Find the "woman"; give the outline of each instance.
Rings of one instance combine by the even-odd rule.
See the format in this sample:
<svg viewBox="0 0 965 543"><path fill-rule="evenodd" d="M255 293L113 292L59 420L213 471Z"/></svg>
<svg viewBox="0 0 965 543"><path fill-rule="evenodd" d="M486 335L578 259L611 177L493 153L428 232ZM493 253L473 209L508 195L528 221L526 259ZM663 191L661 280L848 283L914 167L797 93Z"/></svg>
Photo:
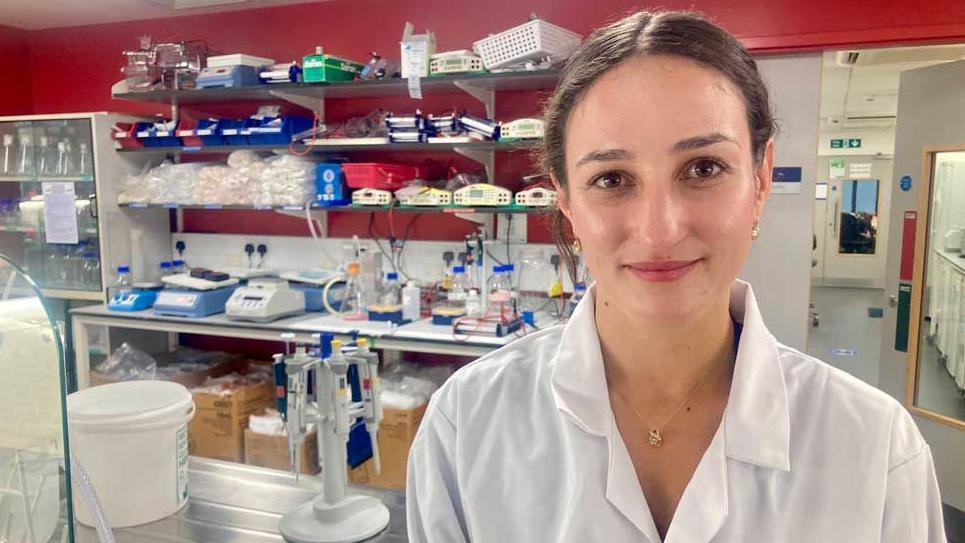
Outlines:
<svg viewBox="0 0 965 543"><path fill-rule="evenodd" d="M771 185L774 127L766 88L753 60L735 39L695 13L642 12L595 31L568 63L546 113L545 162L560 195L560 205L595 282L566 325L534 333L463 368L434 396L410 453L407 499L409 540L436 542L798 542L943 542L941 506L930 452L907 412L889 396L823 363L778 343L765 326L749 284L735 280L759 231L758 223Z"/></svg>

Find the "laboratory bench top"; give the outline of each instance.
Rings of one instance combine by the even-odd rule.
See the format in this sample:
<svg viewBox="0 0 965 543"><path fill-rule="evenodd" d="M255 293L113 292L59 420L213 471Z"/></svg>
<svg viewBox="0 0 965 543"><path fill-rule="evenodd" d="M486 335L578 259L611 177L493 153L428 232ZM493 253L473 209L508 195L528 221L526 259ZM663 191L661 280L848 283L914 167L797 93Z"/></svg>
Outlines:
<svg viewBox="0 0 965 543"><path fill-rule="evenodd" d="M932 250L940 256L957 268L961 273L965 273L965 254L959 252L955 252L942 249L936 247Z"/></svg>
<svg viewBox="0 0 965 543"><path fill-rule="evenodd" d="M116 321L119 327L141 321L154 323L162 327L168 324L181 330L188 328L228 330L235 331L230 335L240 336L247 332L261 332L260 340L266 334L331 332L337 334L346 335L356 332L360 335L376 339L375 347L394 348L400 342L419 342L429 344L446 344L487 351L506 345L517 337L512 335L502 337L454 335L450 326L434 325L429 318L399 326L384 322L360 321L349 321L324 313L309 313L280 319L272 322L262 323L229 320L224 313L200 318L187 318L156 315L152 309L128 312L109 310L104 304L71 309L72 316L97 320L105 317ZM541 314L536 320L540 328L550 326L556 322L551 316Z"/></svg>
<svg viewBox="0 0 965 543"><path fill-rule="evenodd" d="M294 476L286 472L194 457L189 458L189 486L191 495L186 506L176 513L155 522L140 526L114 529L116 543L193 542L216 543L263 543L284 541L278 530L278 524L284 513L312 499L321 492L322 486L320 477L301 476L296 487ZM349 492L379 497L390 511L390 525L382 533L365 541L381 543L407 542L405 516L405 497L402 491L350 485ZM98 539L94 530L75 521L75 540L79 543L96 543Z"/></svg>

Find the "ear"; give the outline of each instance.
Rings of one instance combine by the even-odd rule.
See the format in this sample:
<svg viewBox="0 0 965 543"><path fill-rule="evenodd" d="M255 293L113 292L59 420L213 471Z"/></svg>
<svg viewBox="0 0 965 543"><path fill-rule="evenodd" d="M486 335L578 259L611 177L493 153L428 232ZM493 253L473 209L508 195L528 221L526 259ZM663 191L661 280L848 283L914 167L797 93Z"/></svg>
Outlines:
<svg viewBox="0 0 965 543"><path fill-rule="evenodd" d="M554 174L550 174L550 178L554 189L557 195L558 206L566 218L572 222L570 202L566 188L562 186Z"/></svg>
<svg viewBox="0 0 965 543"><path fill-rule="evenodd" d="M756 172L757 186L755 197L755 201L754 218L756 223L761 219L766 201L770 193L772 183L774 156L774 142L771 138L766 145L763 158Z"/></svg>

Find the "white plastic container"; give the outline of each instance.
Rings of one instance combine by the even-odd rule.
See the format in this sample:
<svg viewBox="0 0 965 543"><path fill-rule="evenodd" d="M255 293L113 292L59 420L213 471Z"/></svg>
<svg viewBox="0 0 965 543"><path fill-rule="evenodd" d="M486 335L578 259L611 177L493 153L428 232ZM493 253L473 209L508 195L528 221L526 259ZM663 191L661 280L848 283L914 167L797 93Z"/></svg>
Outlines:
<svg viewBox="0 0 965 543"><path fill-rule="evenodd" d="M563 28L538 19L529 22L477 41L473 45L473 50L482 57L485 68L490 70L549 56L554 62L563 60L578 47L582 39L580 35Z"/></svg>
<svg viewBox="0 0 965 543"><path fill-rule="evenodd" d="M274 59L260 57L244 54L226 54L228 55L213 56L207 57L207 67L219 67L240 65L260 68L266 66L275 65Z"/></svg>
<svg viewBox="0 0 965 543"><path fill-rule="evenodd" d="M95 489L107 519L112 527L119 528L153 522L176 512L188 502L187 478L188 446L187 426L196 409L190 392L180 384L162 381L127 381L85 389L69 395L67 401L70 452L79 460ZM86 525L92 525L93 516L75 495L74 512L77 520Z"/></svg>

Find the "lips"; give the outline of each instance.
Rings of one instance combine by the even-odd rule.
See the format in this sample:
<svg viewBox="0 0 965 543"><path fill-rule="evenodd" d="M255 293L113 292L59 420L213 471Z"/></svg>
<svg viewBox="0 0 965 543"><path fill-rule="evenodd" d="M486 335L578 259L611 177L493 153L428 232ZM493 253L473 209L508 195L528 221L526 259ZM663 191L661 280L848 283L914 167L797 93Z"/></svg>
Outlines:
<svg viewBox="0 0 965 543"><path fill-rule="evenodd" d="M675 260L657 261L637 262L626 265L626 267L634 276L647 281L654 282L670 282L675 281L689 274L696 266L700 262L700 258L695 260Z"/></svg>

